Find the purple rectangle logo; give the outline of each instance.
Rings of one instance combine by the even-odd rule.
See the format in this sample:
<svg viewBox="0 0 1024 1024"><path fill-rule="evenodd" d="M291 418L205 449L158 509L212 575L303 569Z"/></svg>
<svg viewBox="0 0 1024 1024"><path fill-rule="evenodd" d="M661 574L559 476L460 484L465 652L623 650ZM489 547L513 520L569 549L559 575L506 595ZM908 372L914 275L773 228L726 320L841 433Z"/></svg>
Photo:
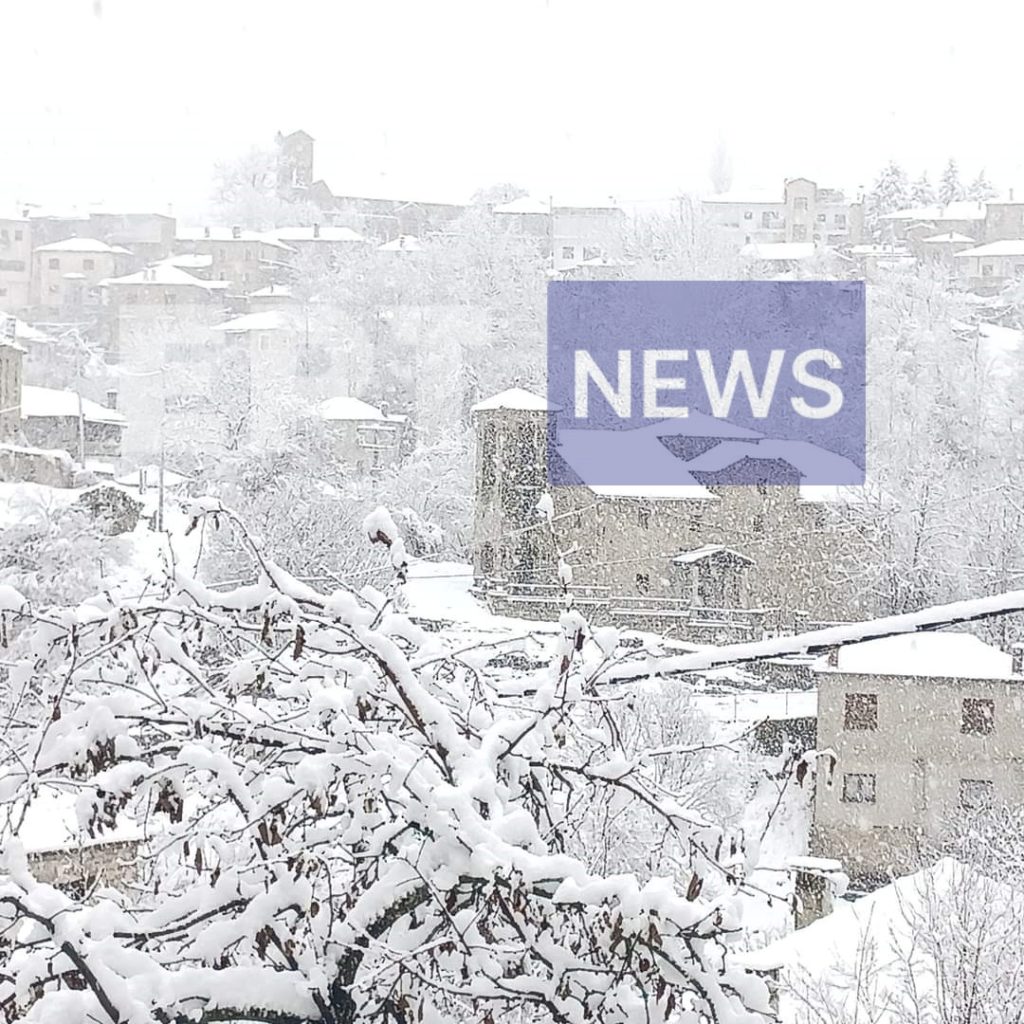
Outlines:
<svg viewBox="0 0 1024 1024"><path fill-rule="evenodd" d="M548 284L548 399L555 420L548 436L548 474L550 484L620 487L700 487L714 485L861 485L865 474L865 295L863 281L687 281L559 281Z"/></svg>

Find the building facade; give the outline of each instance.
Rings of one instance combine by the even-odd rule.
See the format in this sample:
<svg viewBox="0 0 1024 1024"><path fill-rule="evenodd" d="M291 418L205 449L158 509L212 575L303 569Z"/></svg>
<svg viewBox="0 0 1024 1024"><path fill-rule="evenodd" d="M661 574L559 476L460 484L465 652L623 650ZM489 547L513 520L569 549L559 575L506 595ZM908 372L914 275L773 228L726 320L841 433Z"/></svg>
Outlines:
<svg viewBox="0 0 1024 1024"><path fill-rule="evenodd" d="M1024 731L1024 680L1019 659L964 633L925 632L842 647L817 668L818 694L817 748L835 754L834 770L818 767L811 841L812 853L841 859L851 877L874 880L916 868L931 855L945 833L976 812L1018 801L1024 785L1024 761L1019 740Z"/></svg>

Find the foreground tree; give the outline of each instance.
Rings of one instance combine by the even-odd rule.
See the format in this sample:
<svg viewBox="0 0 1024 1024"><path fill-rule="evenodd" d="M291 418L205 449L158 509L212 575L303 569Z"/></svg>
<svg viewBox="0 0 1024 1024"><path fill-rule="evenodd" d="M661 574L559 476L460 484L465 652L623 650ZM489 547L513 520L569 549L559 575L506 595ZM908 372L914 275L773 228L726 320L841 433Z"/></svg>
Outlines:
<svg viewBox="0 0 1024 1024"><path fill-rule="evenodd" d="M765 985L732 964L727 945L740 929L734 894L743 886L744 860L738 837L688 809L657 765L690 747L625 748L619 719L632 713L625 690L601 698L595 684L616 657L616 637L606 629L591 637L579 615L566 611L547 668L525 673L487 664L495 651L458 649L414 626L399 610L406 551L388 514L379 509L362 524L365 535L387 553L397 581L390 593L316 592L267 559L230 512L208 499L193 509L191 537L236 530L258 569L258 583L226 591L209 589L174 566L141 597L117 604L108 595L71 610L32 610L11 587L0 591L5 627L19 632L32 656L10 667L8 682L25 696L11 722L0 798L15 815L43 791L74 792L83 828L98 838L126 817L145 827L148 840L137 888L97 891L81 902L35 880L17 834L6 841L0 876L0 933L7 1018L43 1022L160 1022L255 1020L289 1024L366 1021L753 1022L769 1012ZM593 874L577 851L605 794L645 811L645 826L666 846L683 892L668 877Z"/></svg>

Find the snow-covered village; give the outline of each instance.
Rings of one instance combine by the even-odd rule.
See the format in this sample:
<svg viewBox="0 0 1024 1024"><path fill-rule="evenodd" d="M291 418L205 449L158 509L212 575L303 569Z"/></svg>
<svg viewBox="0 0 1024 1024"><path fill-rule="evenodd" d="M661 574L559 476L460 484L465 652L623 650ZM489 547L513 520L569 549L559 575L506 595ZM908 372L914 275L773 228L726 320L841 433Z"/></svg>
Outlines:
<svg viewBox="0 0 1024 1024"><path fill-rule="evenodd" d="M664 0L331 3L327 0L9 0L0 16L7 53L0 233L0 1023L17 1024L1020 1024L1024 992L1024 151L1015 135L1023 12L1001 0L977 15L962 8L678 5Z"/></svg>

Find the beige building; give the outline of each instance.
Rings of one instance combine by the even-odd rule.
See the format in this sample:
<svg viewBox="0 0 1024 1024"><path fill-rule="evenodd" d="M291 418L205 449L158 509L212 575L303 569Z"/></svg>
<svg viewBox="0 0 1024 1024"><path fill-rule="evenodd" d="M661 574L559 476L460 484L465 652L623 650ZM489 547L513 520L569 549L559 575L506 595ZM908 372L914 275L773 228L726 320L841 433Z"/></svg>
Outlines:
<svg viewBox="0 0 1024 1024"><path fill-rule="evenodd" d="M959 280L969 290L981 293L995 293L1011 281L1024 278L1024 238L1013 240L1003 240L963 249L956 253L954 259Z"/></svg>
<svg viewBox="0 0 1024 1024"><path fill-rule="evenodd" d="M746 191L732 191L706 197L701 204L703 218L713 235L733 250L738 249L745 245L781 242L785 240L785 202L776 192L768 190L750 190Z"/></svg>
<svg viewBox="0 0 1024 1024"><path fill-rule="evenodd" d="M275 282L283 273L294 250L271 234L236 228L207 228L179 231L175 242L179 253L211 256L209 275L211 280L228 282L233 294L248 294Z"/></svg>
<svg viewBox="0 0 1024 1024"><path fill-rule="evenodd" d="M318 408L318 414L332 440L332 448L339 459L359 472L375 472L400 460L408 426L408 417L387 412L351 396L336 396L321 403Z"/></svg>
<svg viewBox="0 0 1024 1024"><path fill-rule="evenodd" d="M126 249L92 238L73 237L37 247L34 252L34 305L57 315L76 316L87 310L95 311L101 304L100 283L106 279L115 277L126 271L132 261L132 254Z"/></svg>
<svg viewBox="0 0 1024 1024"><path fill-rule="evenodd" d="M851 238L851 205L840 190L819 188L816 183L807 178L794 178L786 181L784 187L785 215L785 242L810 242L820 246L839 246L851 241L858 242L859 238Z"/></svg>
<svg viewBox="0 0 1024 1024"><path fill-rule="evenodd" d="M27 217L0 217L0 309L19 313L28 309L32 301L31 283L33 259L32 246L32 223Z"/></svg>
<svg viewBox="0 0 1024 1024"><path fill-rule="evenodd" d="M835 753L834 771L818 767L811 846L813 853L842 860L849 875L868 880L914 868L943 833L976 812L1006 803L1019 803L1024 781L1024 757L1019 740L1024 733L1024 684L1019 659L965 633L925 632L845 646L818 664L818 751Z"/></svg>
<svg viewBox="0 0 1024 1024"><path fill-rule="evenodd" d="M16 322L14 318L0 315L0 325L3 329L0 339L0 442L9 442L17 440L21 425L21 399L22 393L24 349L17 343L15 330Z"/></svg>
<svg viewBox="0 0 1024 1024"><path fill-rule="evenodd" d="M551 489L554 537L536 508L547 488L547 436L553 427L544 398L515 387L473 407L477 440L473 558L478 585L497 612L548 619L561 603L553 544L563 551L572 550L573 593L595 622L607 621L697 638L725 636L760 638L764 633L808 624L861 618L876 610L859 599L847 580L862 548L857 525L843 510L853 491L801 486L791 466L780 469L790 475L771 485L720 486L711 472L685 485L654 487L557 486ZM711 439L712 447L739 461L750 444L747 431L724 425L734 435ZM686 464L698 465L703 453Z"/></svg>

